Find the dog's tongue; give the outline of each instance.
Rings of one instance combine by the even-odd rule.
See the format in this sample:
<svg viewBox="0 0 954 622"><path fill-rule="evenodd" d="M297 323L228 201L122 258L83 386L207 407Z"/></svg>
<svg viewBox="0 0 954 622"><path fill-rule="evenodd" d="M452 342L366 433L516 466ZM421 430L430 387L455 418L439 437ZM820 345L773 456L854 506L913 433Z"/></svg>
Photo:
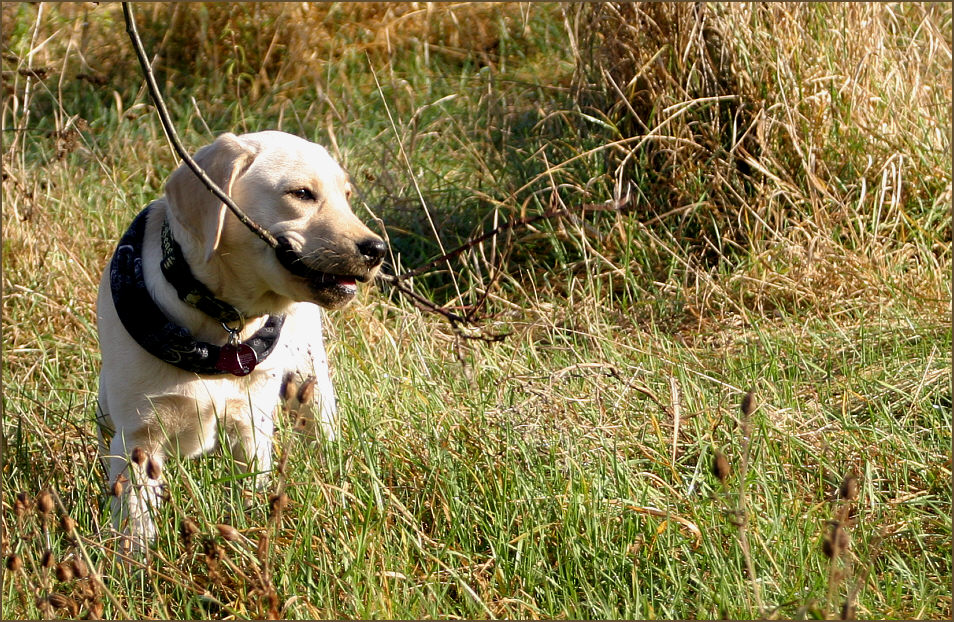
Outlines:
<svg viewBox="0 0 954 622"><path fill-rule="evenodd" d="M336 279L337 286L346 290L353 292L357 290L356 282L354 278L346 278L340 277Z"/></svg>

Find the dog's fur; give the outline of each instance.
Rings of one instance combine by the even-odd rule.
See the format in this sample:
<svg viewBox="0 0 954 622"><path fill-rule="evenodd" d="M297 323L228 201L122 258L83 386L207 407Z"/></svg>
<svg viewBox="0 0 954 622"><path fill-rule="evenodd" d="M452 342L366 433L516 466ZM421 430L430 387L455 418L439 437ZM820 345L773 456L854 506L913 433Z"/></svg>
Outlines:
<svg viewBox="0 0 954 622"><path fill-rule="evenodd" d="M166 218L194 276L218 298L231 304L248 319L240 338L244 340L261 327L267 314L287 315L276 349L247 376L201 376L178 368L149 354L128 334L117 314L112 295L109 265L101 282L98 299L98 329L103 361L99 388L101 450L108 465L112 498L113 524L125 534L127 544L140 549L157 533L149 508L158 504L162 467L168 455L196 456L216 448L218 430L222 430L237 461L263 479L270 468L273 422L286 372L295 372L300 380L315 376L317 418L326 436L335 436L336 405L322 335L322 308L335 309L347 304L354 295L354 280L371 280L382 259L384 244L352 213L349 202L351 190L346 174L321 146L282 132L270 131L238 136L226 133L194 155L197 162L251 218L275 236L286 236L310 268L343 277L336 286L311 282L288 272L276 258L276 253L238 221L183 163L169 178L164 197L152 202L142 250L143 276L151 297L171 320L190 331L197 339L221 345L228 337L219 322L181 301L161 270L160 230ZM128 458L137 446L139 463Z"/></svg>

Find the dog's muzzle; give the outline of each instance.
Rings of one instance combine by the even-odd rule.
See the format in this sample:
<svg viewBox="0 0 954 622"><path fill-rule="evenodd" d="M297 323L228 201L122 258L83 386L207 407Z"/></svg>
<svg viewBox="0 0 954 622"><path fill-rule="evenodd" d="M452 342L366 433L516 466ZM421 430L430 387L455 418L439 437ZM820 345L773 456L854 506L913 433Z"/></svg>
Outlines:
<svg viewBox="0 0 954 622"><path fill-rule="evenodd" d="M365 239L355 245L363 261L366 272L362 274L334 274L315 269L307 265L299 253L295 251L286 237L282 236L276 238L278 245L275 250L279 263L292 274L306 280L315 285L330 285L343 281L355 281L365 282L369 280L371 272L383 262L387 247L382 239L375 237Z"/></svg>

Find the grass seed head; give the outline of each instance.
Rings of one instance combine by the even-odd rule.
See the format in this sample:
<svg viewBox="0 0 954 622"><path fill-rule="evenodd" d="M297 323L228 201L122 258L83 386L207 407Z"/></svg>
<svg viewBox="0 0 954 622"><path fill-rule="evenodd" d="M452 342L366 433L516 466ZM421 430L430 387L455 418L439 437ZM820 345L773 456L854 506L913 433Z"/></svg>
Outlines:
<svg viewBox="0 0 954 622"><path fill-rule="evenodd" d="M223 539L227 541L234 542L240 541L241 537L238 531L230 525L224 524L217 524L216 528Z"/></svg>
<svg viewBox="0 0 954 622"><path fill-rule="evenodd" d="M823 554L830 559L835 559L841 556L850 546L850 536L844 529L840 521L832 521L831 528L824 538L822 545Z"/></svg>
<svg viewBox="0 0 954 622"><path fill-rule="evenodd" d="M9 571L14 572L19 571L22 567L22 561L21 557L16 554L12 554L7 557L6 562L6 567Z"/></svg>
<svg viewBox="0 0 954 622"><path fill-rule="evenodd" d="M848 474L842 482L839 488L838 493L839 498L850 501L854 500L858 497L859 487L859 478L854 474Z"/></svg>
<svg viewBox="0 0 954 622"><path fill-rule="evenodd" d="M298 385L295 379L295 372L289 371L284 376L280 391L280 398L286 402L296 396L298 391Z"/></svg>
<svg viewBox="0 0 954 622"><path fill-rule="evenodd" d="M712 463L712 472L720 481L724 484L731 472L731 467L729 462L724 453L719 450L715 450Z"/></svg>
<svg viewBox="0 0 954 622"><path fill-rule="evenodd" d="M847 600L842 604L840 615L840 620L852 620L856 619L856 606Z"/></svg>
<svg viewBox="0 0 954 622"><path fill-rule="evenodd" d="M50 492L44 489L36 498L36 508L43 518L47 518L54 508L54 504L52 496Z"/></svg>
<svg viewBox="0 0 954 622"><path fill-rule="evenodd" d="M268 531L264 530L260 535L256 547L256 554L257 558L261 564L266 565L269 541L270 541Z"/></svg>
<svg viewBox="0 0 954 622"><path fill-rule="evenodd" d="M76 523L69 515L63 514L60 518L60 526L63 531L68 534L72 534L75 529Z"/></svg>
<svg viewBox="0 0 954 622"><path fill-rule="evenodd" d="M17 493L14 503L14 509L17 516L22 517L30 509L31 503L29 495L24 490Z"/></svg>
<svg viewBox="0 0 954 622"><path fill-rule="evenodd" d="M110 487L110 495L117 497L121 496L123 491L123 478L119 477Z"/></svg>
<svg viewBox="0 0 954 622"><path fill-rule="evenodd" d="M180 525L179 532L185 546L191 546L194 537L199 531L197 524L190 518L185 518Z"/></svg>
<svg viewBox="0 0 954 622"><path fill-rule="evenodd" d="M746 418L750 417L755 410L757 405L756 404L754 390L749 390L744 396L741 402L741 411L744 417Z"/></svg>
<svg viewBox="0 0 954 622"><path fill-rule="evenodd" d="M94 620L98 620L103 619L103 612L104 608L102 602L97 600L92 602L88 605L88 612L87 619Z"/></svg>
<svg viewBox="0 0 954 622"><path fill-rule="evenodd" d="M269 498L269 518L271 519L280 515L288 505L288 496L284 493L279 493L277 494L272 494Z"/></svg>
<svg viewBox="0 0 954 622"><path fill-rule="evenodd" d="M81 559L77 557L72 560L71 563L75 576L81 579L85 578L89 575L89 571L88 567L85 562Z"/></svg>
<svg viewBox="0 0 954 622"><path fill-rule="evenodd" d="M303 405L310 403L313 400L316 381L315 376L309 376L302 384L298 391L298 401Z"/></svg>
<svg viewBox="0 0 954 622"><path fill-rule="evenodd" d="M146 473L148 478L154 480L158 480L161 475L161 468L158 462L154 459L150 457L147 461L146 468Z"/></svg>
<svg viewBox="0 0 954 622"><path fill-rule="evenodd" d="M62 562L56 565L55 573L57 580L61 582L66 582L71 581L74 577L74 572L73 567L70 563Z"/></svg>
<svg viewBox="0 0 954 622"><path fill-rule="evenodd" d="M135 447L130 455L132 462L140 466L144 464L147 459L146 453L140 446Z"/></svg>
<svg viewBox="0 0 954 622"><path fill-rule="evenodd" d="M47 549L41 558L41 566L46 569L51 568L55 562L55 558L51 550Z"/></svg>

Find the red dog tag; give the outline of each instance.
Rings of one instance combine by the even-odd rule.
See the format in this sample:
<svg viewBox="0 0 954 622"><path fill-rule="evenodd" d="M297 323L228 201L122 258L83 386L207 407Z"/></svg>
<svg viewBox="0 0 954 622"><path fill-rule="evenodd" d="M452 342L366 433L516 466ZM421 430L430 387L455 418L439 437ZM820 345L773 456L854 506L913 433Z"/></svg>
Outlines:
<svg viewBox="0 0 954 622"><path fill-rule="evenodd" d="M253 349L249 345L242 343L236 345L228 344L221 347L219 356L216 364L216 368L222 371L238 376L244 376L250 373L254 369L258 362L257 357Z"/></svg>

